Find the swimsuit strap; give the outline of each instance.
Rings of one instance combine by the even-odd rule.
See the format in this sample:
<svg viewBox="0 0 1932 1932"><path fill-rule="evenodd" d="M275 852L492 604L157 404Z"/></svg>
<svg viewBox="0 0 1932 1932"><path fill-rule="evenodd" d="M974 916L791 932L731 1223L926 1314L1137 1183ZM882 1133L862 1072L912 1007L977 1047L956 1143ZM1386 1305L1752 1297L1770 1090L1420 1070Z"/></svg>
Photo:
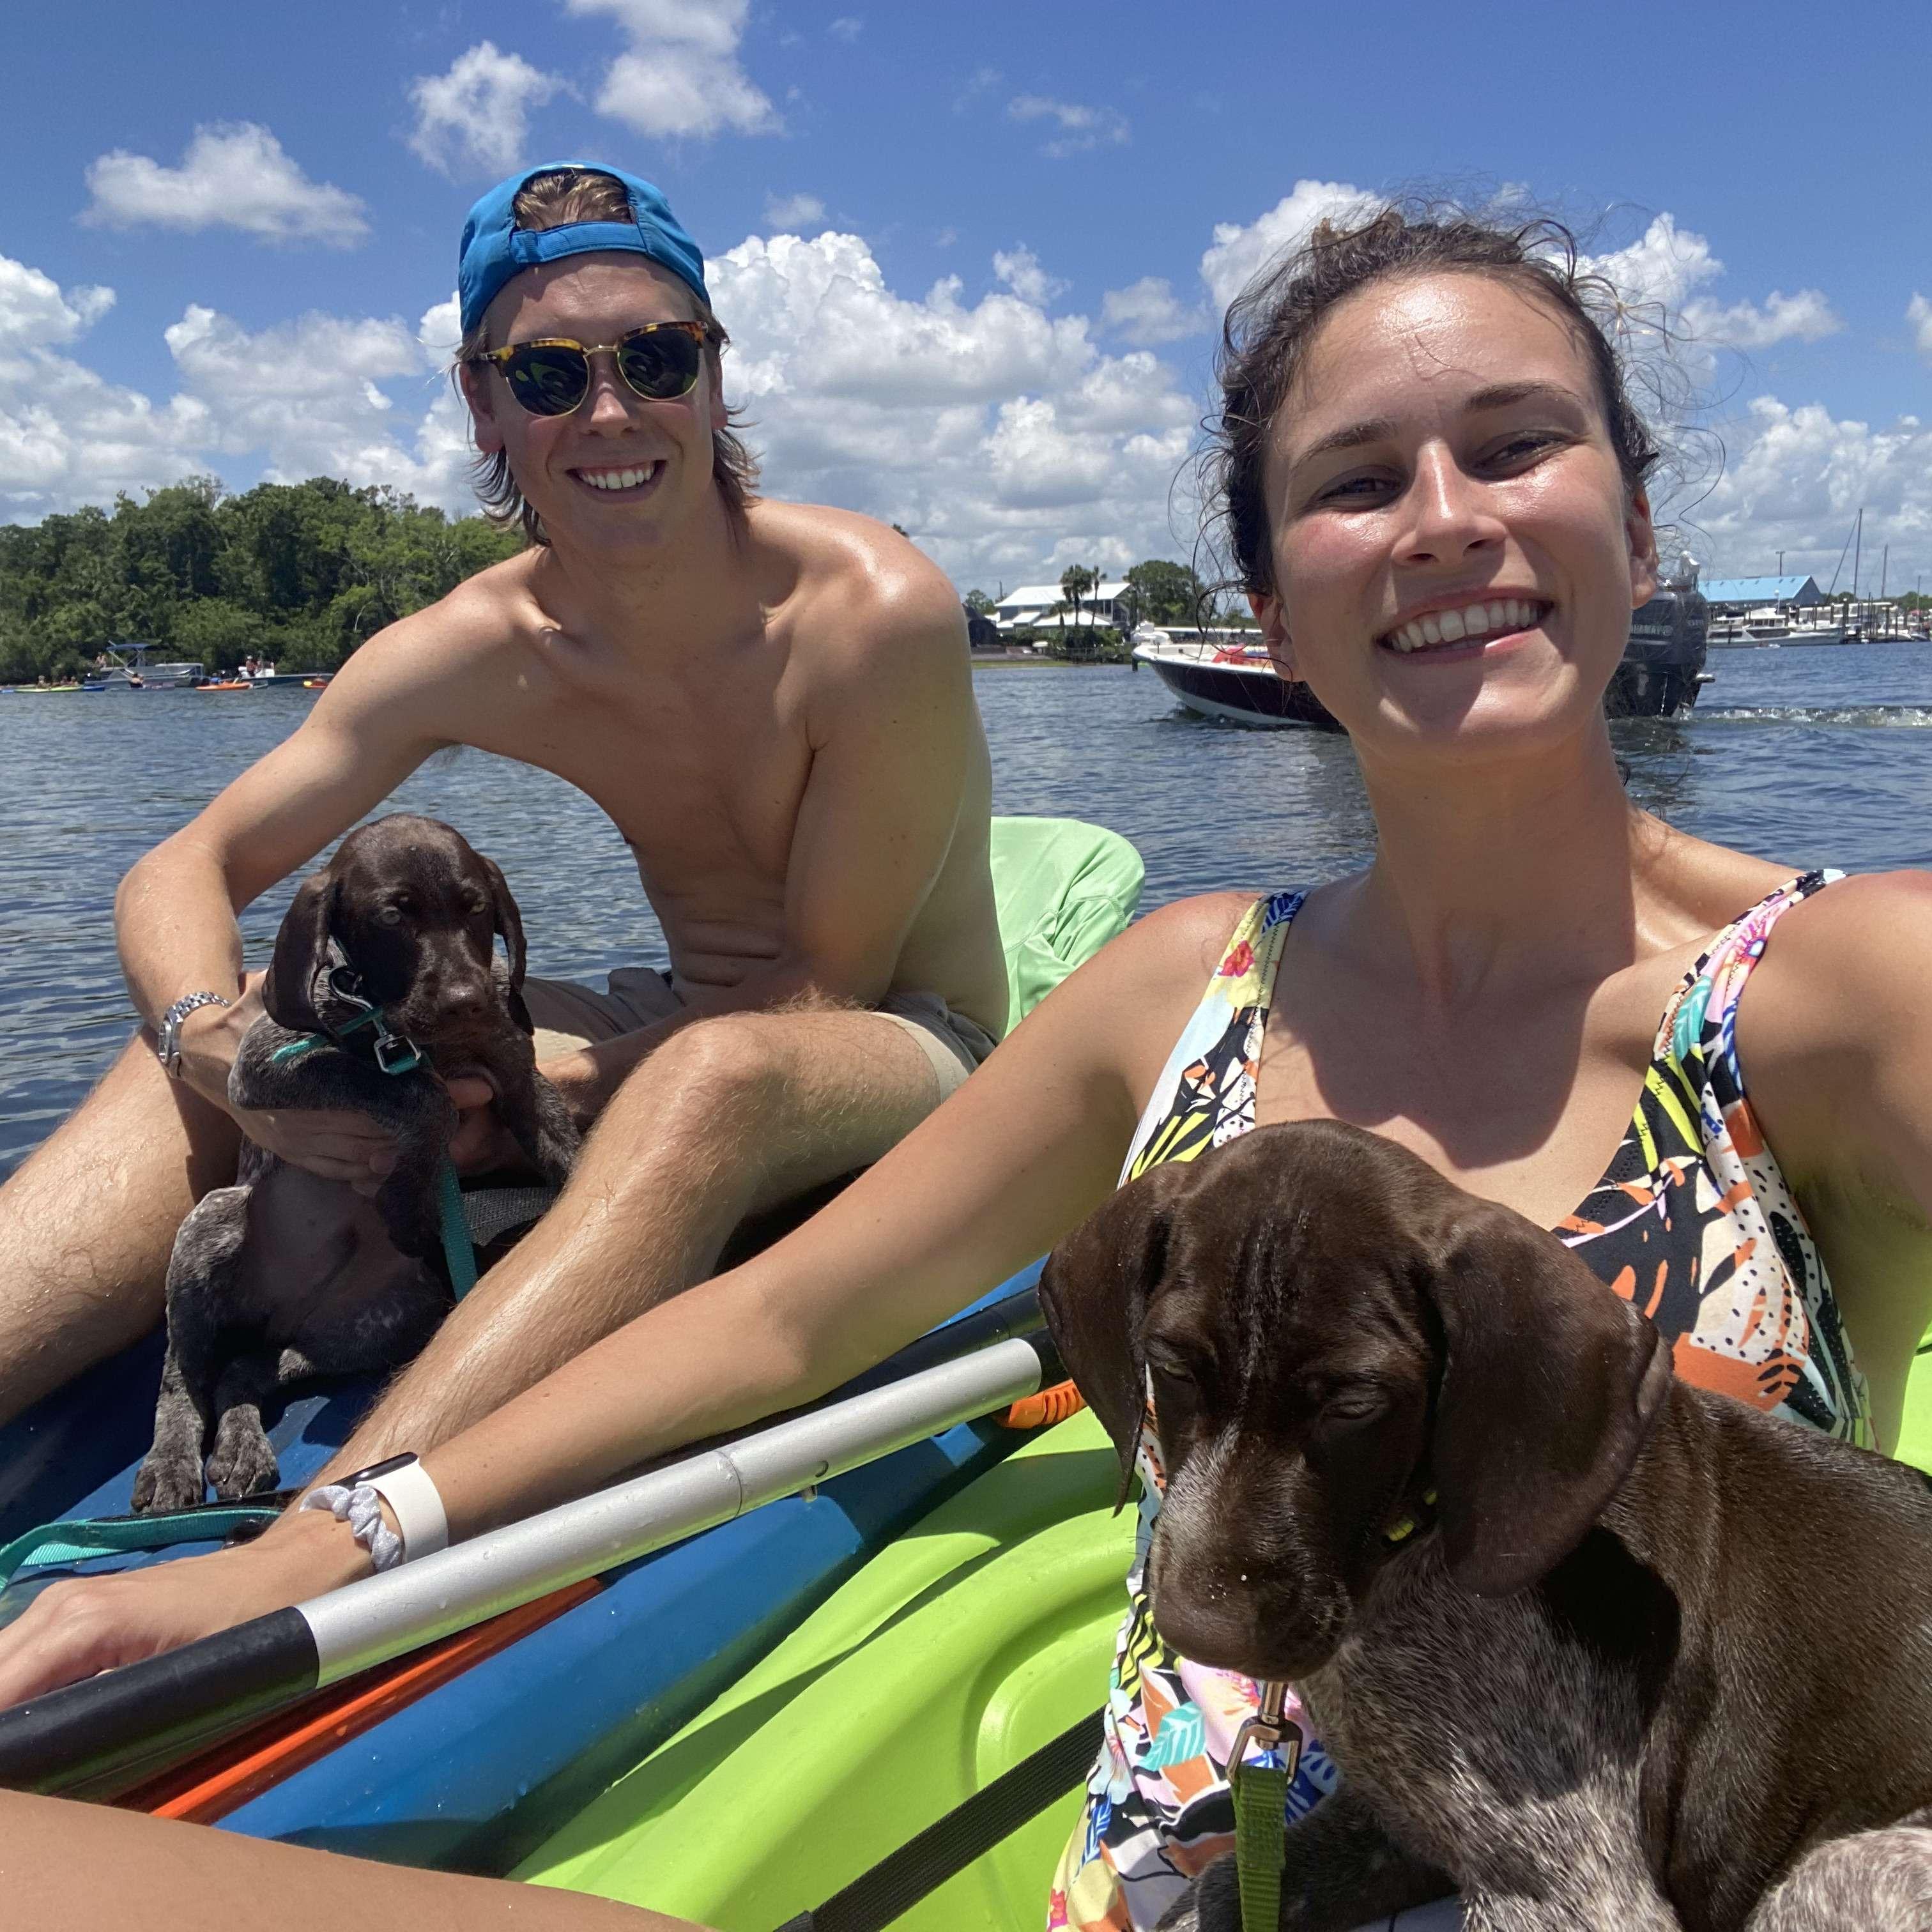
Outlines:
<svg viewBox="0 0 1932 1932"><path fill-rule="evenodd" d="M1809 870L1778 886L1716 934L1688 971L1664 1010L1653 1046L1653 1064L1687 1066L1701 1056L1700 1042L1708 1016L1722 1021L1721 1047L1731 1076L1742 1086L1736 1060L1734 1014L1745 982L1762 956L1771 929L1788 911L1826 886L1846 876L1841 870L1822 868Z"/></svg>

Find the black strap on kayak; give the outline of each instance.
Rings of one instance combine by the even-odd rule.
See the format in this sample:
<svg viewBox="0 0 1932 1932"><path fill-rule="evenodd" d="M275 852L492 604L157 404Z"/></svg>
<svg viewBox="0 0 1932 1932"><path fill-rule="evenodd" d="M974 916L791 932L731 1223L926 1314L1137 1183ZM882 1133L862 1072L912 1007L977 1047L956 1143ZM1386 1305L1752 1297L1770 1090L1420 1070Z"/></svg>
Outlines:
<svg viewBox="0 0 1932 1932"><path fill-rule="evenodd" d="M1086 1716L909 1840L817 1907L786 1922L777 1932L880 1932L1064 1796L1083 1784L1102 1741L1101 1712Z"/></svg>

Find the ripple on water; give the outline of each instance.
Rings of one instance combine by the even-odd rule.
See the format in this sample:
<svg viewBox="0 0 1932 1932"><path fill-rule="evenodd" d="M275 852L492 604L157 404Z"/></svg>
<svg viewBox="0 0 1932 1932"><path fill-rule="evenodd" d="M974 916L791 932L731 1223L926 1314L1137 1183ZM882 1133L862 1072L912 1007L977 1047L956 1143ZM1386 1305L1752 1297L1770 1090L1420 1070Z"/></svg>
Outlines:
<svg viewBox="0 0 1932 1932"><path fill-rule="evenodd" d="M0 741L12 785L0 860L0 1175L9 1171L103 1072L132 1024L112 941L112 892L126 868L301 722L311 698L278 689L220 701L160 692L21 706L0 697ZM1179 711L1156 678L1122 668L1025 668L975 680L993 757L996 810L1088 818L1133 839L1147 862L1147 909L1190 892L1308 884L1360 864L1373 849L1374 829L1350 746L1334 734L1218 728ZM1932 732L1909 728L1932 723L1932 650L1894 646L1724 654L1703 708L1688 720L1619 722L1612 733L1634 798L1676 826L1786 862L1870 869L1928 862L1932 814ZM524 909L532 971L577 978L663 956L661 936L622 839L590 801L550 776L466 751L432 759L384 805L448 818L503 866ZM242 920L248 962L264 964L293 880L246 910Z"/></svg>

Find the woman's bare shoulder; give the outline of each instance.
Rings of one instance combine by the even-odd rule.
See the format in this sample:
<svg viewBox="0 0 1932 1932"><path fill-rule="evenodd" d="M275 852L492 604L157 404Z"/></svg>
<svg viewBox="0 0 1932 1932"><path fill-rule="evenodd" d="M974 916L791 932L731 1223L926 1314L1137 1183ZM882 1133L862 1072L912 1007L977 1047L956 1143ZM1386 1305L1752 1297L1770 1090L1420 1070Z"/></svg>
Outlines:
<svg viewBox="0 0 1932 1932"><path fill-rule="evenodd" d="M1228 941L1255 900L1252 892L1202 892L1192 898L1177 898L1139 919L1092 960L1094 996L1108 1000L1133 1000L1134 1010L1160 1013L1162 1025L1178 1012L1183 1021L1197 1004L1226 950Z"/></svg>
<svg viewBox="0 0 1932 1932"><path fill-rule="evenodd" d="M1738 1018L1739 1058L1750 1083L1753 1106L1792 1178L1868 1163L1881 1144L1889 1168L1909 1148L1922 1164L1932 1157L1932 1002L1926 999L1927 961L1932 957L1932 871L1904 869L1844 878L1790 909L1778 926L1743 999Z"/></svg>

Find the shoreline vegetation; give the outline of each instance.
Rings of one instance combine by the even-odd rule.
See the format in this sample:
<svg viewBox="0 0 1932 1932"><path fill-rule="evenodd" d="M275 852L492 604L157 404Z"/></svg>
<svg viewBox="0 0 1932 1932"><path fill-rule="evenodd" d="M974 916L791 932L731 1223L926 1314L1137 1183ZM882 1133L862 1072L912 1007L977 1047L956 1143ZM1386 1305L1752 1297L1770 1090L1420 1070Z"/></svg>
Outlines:
<svg viewBox="0 0 1932 1932"><path fill-rule="evenodd" d="M208 672L257 658L286 674L332 673L360 644L392 622L436 602L470 576L520 551L524 537L478 514L453 518L388 487L356 487L327 476L229 494L214 476L196 474L136 500L124 492L109 510L91 505L29 524L0 525L0 685L65 685L90 671L104 652L144 645L160 660L199 662ZM976 663L1128 662L1127 636L1137 622L1192 627L1202 612L1215 623L1250 623L1245 613L1221 612L1192 568L1165 560L1147 560L1125 572L1128 592L1114 604L1093 605L1099 570L1071 566L1059 579L1066 597L1040 628L999 632L992 620L996 599L976 589L962 599Z"/></svg>
<svg viewBox="0 0 1932 1932"><path fill-rule="evenodd" d="M376 630L436 600L472 574L520 550L523 537L476 515L454 518L388 488L356 488L328 477L226 494L216 478L200 475L148 493L142 502L122 494L110 511L92 506L28 525L0 526L0 682L63 682L92 666L101 650L144 644L164 659L199 662L208 670L258 657L286 671L330 672Z"/></svg>

